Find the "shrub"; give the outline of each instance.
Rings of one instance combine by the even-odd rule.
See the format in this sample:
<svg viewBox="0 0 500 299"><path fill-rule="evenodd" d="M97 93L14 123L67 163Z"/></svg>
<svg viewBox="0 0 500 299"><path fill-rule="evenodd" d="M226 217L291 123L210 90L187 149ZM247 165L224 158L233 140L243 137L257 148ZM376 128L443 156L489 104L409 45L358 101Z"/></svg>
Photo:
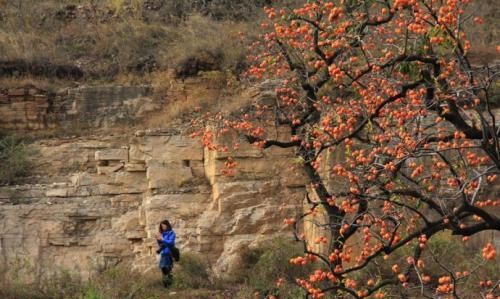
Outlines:
<svg viewBox="0 0 500 299"><path fill-rule="evenodd" d="M92 288L88 288L84 293L83 295L83 299L103 299L97 290L96 290Z"/></svg>
<svg viewBox="0 0 500 299"><path fill-rule="evenodd" d="M264 5L270 5L272 0L210 0L206 1L192 0L184 0L182 1L145 1L143 12L143 16L149 20L160 20L172 24L178 24L193 14L200 14L208 17L213 20L220 20L245 21L252 20L260 13L261 9Z"/></svg>
<svg viewBox="0 0 500 299"><path fill-rule="evenodd" d="M39 61L30 61L15 59L16 60L4 61L0 61L0 76L24 76L29 75L41 77L53 77L61 79L63 78L70 79L80 79L83 75L82 71L77 67L70 65L59 65L53 64L49 62Z"/></svg>
<svg viewBox="0 0 500 299"><path fill-rule="evenodd" d="M311 270L313 266L300 267L290 264L289 260L303 253L301 244L287 240L282 239L279 239L268 242L259 248L248 251L244 259L246 266L241 279L246 280L245 287L237 294L237 298L251 298L257 292L264 298L270 295L274 295L283 298L303 298L304 294L300 288L296 286L294 280L298 277L303 277ZM284 279L285 285L279 289L276 284L279 278Z"/></svg>
<svg viewBox="0 0 500 299"><path fill-rule="evenodd" d="M209 274L207 270L207 265L200 256L193 254L185 254L180 261L176 265L173 271L174 281L174 287L181 289L193 289L202 288L210 286Z"/></svg>
<svg viewBox="0 0 500 299"><path fill-rule="evenodd" d="M207 17L200 15L193 15L179 28L179 32L178 40L169 47L166 57L170 67L174 68L178 77L187 77L197 75L199 71L229 70L235 73L239 73L245 68L247 47L243 45L240 39L240 33L245 31L247 35L252 36L256 29L249 23L239 23L228 21L214 21Z"/></svg>
<svg viewBox="0 0 500 299"><path fill-rule="evenodd" d="M198 52L183 58L177 63L175 71L178 78L183 78L197 75L201 71L211 71L220 69L223 61L223 53L219 50L215 52L208 50L204 50L200 49Z"/></svg>
<svg viewBox="0 0 500 299"><path fill-rule="evenodd" d="M461 286L457 292L460 297L469 298L473 298L477 291L475 288L481 280L486 280L489 278L498 276L498 272L495 263L485 263L480 254L481 250L479 246L472 244L465 246L457 246L457 243L461 241L459 236L455 236L445 231L434 236L426 245L427 249L422 254L420 260L424 262L425 267L420 270L420 275L430 274L431 280L431 284L437 285L438 277L449 275L449 271L454 274L458 272L470 271L471 275L460 279L458 283ZM393 254L385 258L381 257L375 259L375 262L352 278L358 281L365 281L376 278L385 279L389 279L394 276L391 267L396 264L400 266L407 264L407 258L414 255L414 246L404 246ZM415 296L420 296L421 289L417 289L411 294ZM429 297L432 296L432 292L428 290L424 290Z"/></svg>
<svg viewBox="0 0 500 299"><path fill-rule="evenodd" d="M0 298L7 299L83 299L80 295L83 288L83 284L80 277L64 270L55 271L50 273L46 273L41 277L36 277L33 281L29 282L27 275L32 274L37 272L34 266L28 260L21 258L15 258L7 261L6 268L0 267L0 271L2 274L0 281Z"/></svg>
<svg viewBox="0 0 500 299"><path fill-rule="evenodd" d="M232 20L250 20L254 18L260 11L261 7L265 5L271 5L272 1L268 0L237 1L233 0L213 0L209 1L198 1L193 3L194 8L201 13L210 17L216 20L223 20L227 19Z"/></svg>
<svg viewBox="0 0 500 299"><path fill-rule="evenodd" d="M26 176L30 173L31 164L28 151L24 143L19 139L13 136L4 136L0 135L0 166L0 184L11 184L21 177Z"/></svg>
<svg viewBox="0 0 500 299"><path fill-rule="evenodd" d="M67 270L62 269L46 275L37 281L34 285L30 287L36 293L45 298L58 299L80 299L79 295L84 287L84 283L82 281L80 276L73 273ZM90 299L98 299L96 298L87 298Z"/></svg>

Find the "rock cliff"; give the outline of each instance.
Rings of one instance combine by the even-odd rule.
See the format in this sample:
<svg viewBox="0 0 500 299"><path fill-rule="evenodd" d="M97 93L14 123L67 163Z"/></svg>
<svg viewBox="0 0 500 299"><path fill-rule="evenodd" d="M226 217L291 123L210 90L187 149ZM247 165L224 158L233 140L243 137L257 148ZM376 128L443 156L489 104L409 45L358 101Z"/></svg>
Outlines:
<svg viewBox="0 0 500 299"><path fill-rule="evenodd" d="M85 278L94 272L124 262L130 263L135 270L146 271L156 267L156 243L154 237L159 222L166 218L170 219L178 236L178 245L182 252L198 253L209 261L215 273L222 276L227 275L238 269L243 253L249 248L284 232L283 217L300 211L305 192L303 179L288 168L294 152L289 149L270 149L262 151L244 143L233 156L240 166L232 177L222 176L226 155L204 149L198 140L187 138L180 127L169 130L142 130L123 136L110 134L97 136L39 140L30 145L35 163L34 175L28 184L0 187L0 265L8 271L34 278L62 269L75 271ZM79 118L102 123L108 121L106 111L122 109L127 101L144 97L142 89L121 93L114 88L107 95L100 89L87 88L68 92L64 102L74 104L65 113L76 111ZM41 98L24 88L22 98L12 100L13 94L9 91L10 108L14 100L33 108L25 103ZM104 95L107 100L100 104L90 105L88 100ZM35 120L45 122L43 113L33 113L41 116ZM151 102L137 100L141 105ZM278 128L276 134L286 134ZM141 110L144 105L134 106ZM11 122L20 124L20 119ZM21 128L32 128L30 124Z"/></svg>

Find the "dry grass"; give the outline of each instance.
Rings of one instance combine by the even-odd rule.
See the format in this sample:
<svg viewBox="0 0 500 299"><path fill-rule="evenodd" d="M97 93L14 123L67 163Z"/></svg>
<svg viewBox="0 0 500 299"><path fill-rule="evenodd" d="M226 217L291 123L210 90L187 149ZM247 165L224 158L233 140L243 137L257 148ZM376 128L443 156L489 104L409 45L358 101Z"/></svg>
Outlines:
<svg viewBox="0 0 500 299"><path fill-rule="evenodd" d="M253 23L237 23L230 21L225 21L215 22L207 18L200 15L192 15L185 23L182 34L179 41L170 47L167 56L167 60L171 61L173 66L184 68L187 60L197 58L210 64L207 69L200 68L201 71L220 70L218 71L229 70L237 74L244 66L246 51L246 47L240 40L239 34L244 32L248 35L256 35L256 31ZM179 68L178 72L188 71ZM193 73L196 74L198 70Z"/></svg>
<svg viewBox="0 0 500 299"><path fill-rule="evenodd" d="M213 89L206 87L205 82L200 81L198 87L192 90L178 90L175 98L170 97L168 103L166 103L161 111L152 114L146 119L145 126L154 128L170 126L174 121L178 121L189 120L195 111L200 110L207 111L206 107L217 107L219 103L227 101L231 99L231 97L223 96L223 91L218 89ZM206 88L201 87L202 85Z"/></svg>
<svg viewBox="0 0 500 299"><path fill-rule="evenodd" d="M57 91L58 88L77 86L76 82L72 82L70 81L53 78L48 78L28 76L22 76L20 77L0 77L0 88L4 89L13 88L25 87L30 86L34 86L40 89L53 92Z"/></svg>
<svg viewBox="0 0 500 299"><path fill-rule="evenodd" d="M210 280L209 273L204 257L187 253L183 255L179 263L173 269L174 283L173 287L167 290L162 286L160 271L156 269L146 273L139 273L131 271L125 264L104 271L93 277L87 282L83 282L78 276L67 271L60 271L43 277L31 283L22 283L16 273L31 266L20 263L15 272L8 272L14 276L4 277L0 280L0 299L99 299L147 298L151 299L184 298L188 299L210 298L214 299L237 298L245 299L253 297L255 290L263 293L278 292L286 298L302 298L303 295L298 288L288 284L288 290L276 291L274 284L275 279L279 277L291 278L297 275L303 275L305 269L292 266L287 262L290 257L299 253L298 248L290 241L274 241L258 249L248 251L242 270L233 276L234 280L226 281L214 279Z"/></svg>
<svg viewBox="0 0 500 299"><path fill-rule="evenodd" d="M143 125L150 128L167 127L173 124L173 122L186 122L198 116L200 112L206 113L210 112L214 113L220 111L227 113L234 112L250 104L254 100L247 90L243 90L243 85L239 82L231 72L211 71L207 72L200 72L198 77L185 80L178 79L170 72L155 73L152 83L155 91L155 96L161 98L165 101L162 110L154 113L148 116Z"/></svg>
<svg viewBox="0 0 500 299"><path fill-rule="evenodd" d="M185 60L194 57L202 61L218 57L211 69L240 69L245 50L238 44L237 31L250 31L255 23L230 21L223 18L216 20L212 16L230 16L233 12L228 8L224 9L223 3L233 3L231 7L240 9L244 12L248 11L248 17L254 20L257 16L256 9L260 1L248 1L246 5L237 5L238 1L226 0L211 1L211 7L201 7L194 1L183 1L183 6L171 7L174 3L166 2L161 7L154 9L145 8L144 1L134 0L113 0L103 1L83 0L77 1L75 7L67 6L76 2L65 0L55 1L16 0L0 2L1 21L0 26L0 60L44 61L56 64L67 64L79 66L86 74L85 80L109 81L121 76L121 81L129 74L144 74L156 70L175 68ZM211 14L211 9L217 9L217 14ZM201 10L205 15L193 13Z"/></svg>
<svg viewBox="0 0 500 299"><path fill-rule="evenodd" d="M81 282L78 277L73 276L68 272L63 271L36 283L32 284L25 284L18 281L1 282L0 297L4 299L112 299L135 298L161 299L180 298L192 299L199 298L228 298L223 296L225 292L221 290L209 288L199 288L195 289L183 288L174 288L166 290L160 283L161 273L156 273L142 274L131 272L125 269L117 268L113 268L97 276L88 282Z"/></svg>

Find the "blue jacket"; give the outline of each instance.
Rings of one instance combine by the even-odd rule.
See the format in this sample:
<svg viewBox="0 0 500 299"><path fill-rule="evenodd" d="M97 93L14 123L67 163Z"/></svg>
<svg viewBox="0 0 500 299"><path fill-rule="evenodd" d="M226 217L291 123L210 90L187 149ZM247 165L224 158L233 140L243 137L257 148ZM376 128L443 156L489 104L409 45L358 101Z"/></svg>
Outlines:
<svg viewBox="0 0 500 299"><path fill-rule="evenodd" d="M176 233L172 230L168 231L166 231L162 233L162 240L157 240L158 244L160 247L161 251L161 255L170 255L170 248L174 247L175 245Z"/></svg>

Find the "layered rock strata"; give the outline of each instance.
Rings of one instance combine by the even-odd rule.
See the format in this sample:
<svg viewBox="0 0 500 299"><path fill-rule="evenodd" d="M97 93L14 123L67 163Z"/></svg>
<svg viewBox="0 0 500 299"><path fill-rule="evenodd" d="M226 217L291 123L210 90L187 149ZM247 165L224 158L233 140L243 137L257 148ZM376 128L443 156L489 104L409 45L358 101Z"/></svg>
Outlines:
<svg viewBox="0 0 500 299"><path fill-rule="evenodd" d="M305 190L302 179L288 169L294 153L287 149L271 149L264 151L245 145L232 156L239 165L236 173L231 178L223 175L226 155L204 149L197 140L190 139L175 131L141 131L128 140L110 136L93 138L39 141L32 145L35 153L36 169L34 179L39 184L0 187L0 264L8 273L36 278L62 269L78 272L84 279L93 273L122 262L130 262L135 269L143 271L156 267L156 243L154 238L159 221L168 218L172 223L178 236L178 244L183 253L198 253L208 260L216 273L222 276L238 269L242 256L249 248L284 232L283 217L300 211Z"/></svg>

